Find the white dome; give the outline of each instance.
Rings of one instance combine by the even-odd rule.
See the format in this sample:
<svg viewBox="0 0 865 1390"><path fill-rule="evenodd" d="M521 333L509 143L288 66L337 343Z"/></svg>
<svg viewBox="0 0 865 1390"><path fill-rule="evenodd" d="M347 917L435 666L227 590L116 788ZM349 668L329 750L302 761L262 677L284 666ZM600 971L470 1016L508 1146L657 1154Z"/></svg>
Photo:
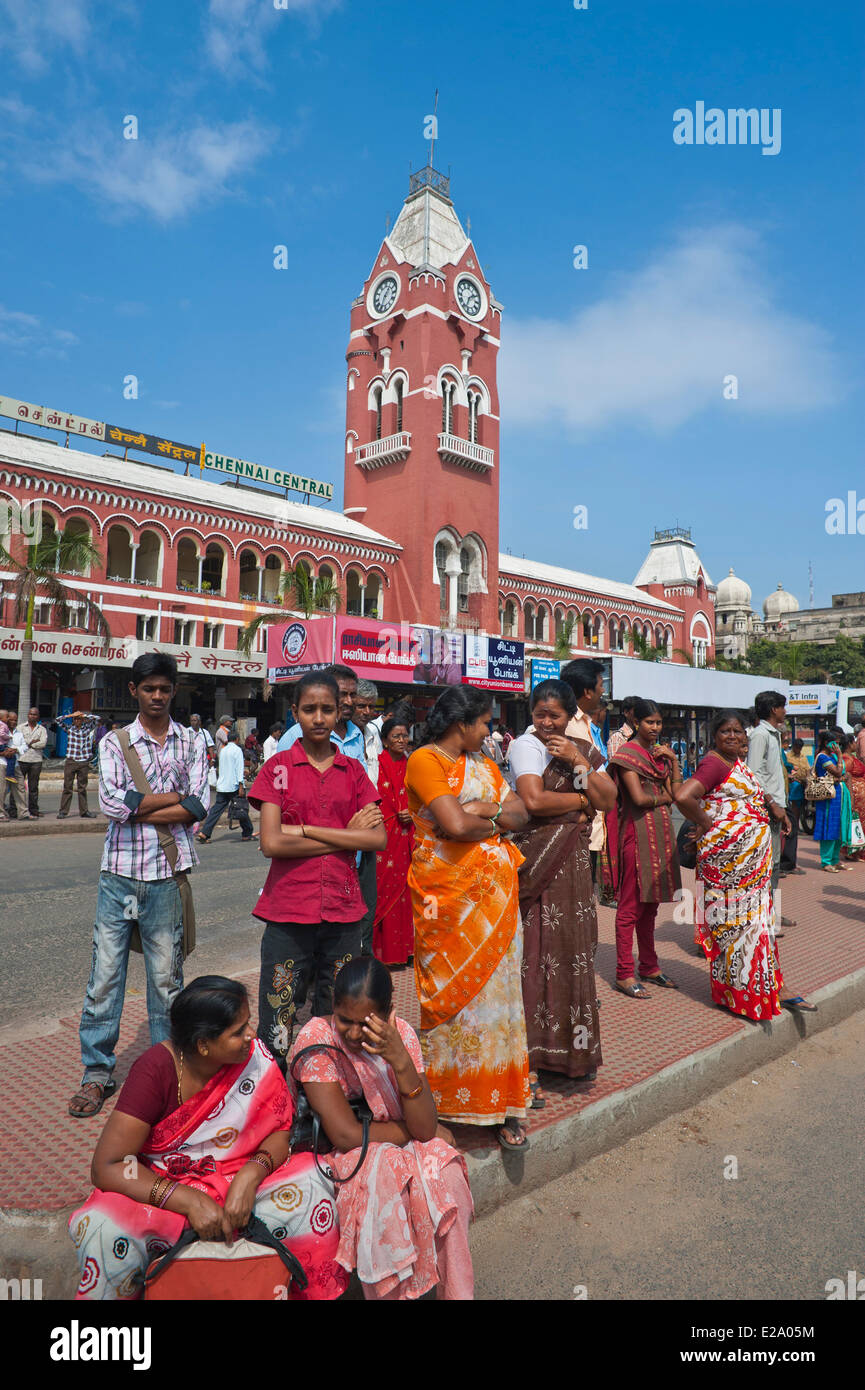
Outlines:
<svg viewBox="0 0 865 1390"><path fill-rule="evenodd" d="M780 582L775 592L769 595L763 603L763 612L766 620L776 620L789 613L799 611L799 604L795 596L784 589Z"/></svg>
<svg viewBox="0 0 865 1390"><path fill-rule="evenodd" d="M735 576L732 566L728 575L717 586L716 609L750 609L751 605L752 593L750 586L743 580Z"/></svg>

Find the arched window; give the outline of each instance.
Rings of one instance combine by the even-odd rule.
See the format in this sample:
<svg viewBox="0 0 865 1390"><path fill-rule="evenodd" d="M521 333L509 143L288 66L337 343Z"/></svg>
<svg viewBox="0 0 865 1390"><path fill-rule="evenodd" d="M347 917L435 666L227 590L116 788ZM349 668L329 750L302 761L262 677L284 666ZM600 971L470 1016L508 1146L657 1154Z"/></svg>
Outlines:
<svg viewBox="0 0 865 1390"><path fill-rule="evenodd" d="M194 541L189 537L182 537L177 546L177 583L178 589L194 590L198 588L199 566L197 549Z"/></svg>
<svg viewBox="0 0 865 1390"><path fill-rule="evenodd" d="M443 399L442 418L442 432L448 434L454 433L454 408L456 389L456 384L446 377L442 382L442 395Z"/></svg>
<svg viewBox="0 0 865 1390"><path fill-rule="evenodd" d="M239 561L239 594L241 599L257 601L259 597L259 580L258 573L259 559L255 552L247 549L240 552Z"/></svg>
<svg viewBox="0 0 865 1390"><path fill-rule="evenodd" d="M504 607L504 622L502 631L502 635L509 638L515 638L517 635L517 608L514 600L508 600Z"/></svg>
<svg viewBox="0 0 865 1390"><path fill-rule="evenodd" d="M458 606L460 612L467 612L469 605L469 574L471 563L471 556L469 551L464 545L460 551L460 573L458 577Z"/></svg>
<svg viewBox="0 0 865 1390"><path fill-rule="evenodd" d="M363 610L363 592L361 578L357 570L349 569L346 578L346 613L351 616L362 616Z"/></svg>
<svg viewBox="0 0 865 1390"><path fill-rule="evenodd" d="M583 638L583 645L590 648L593 644L593 632L594 632L592 615L587 612L583 616L582 628Z"/></svg>
<svg viewBox="0 0 865 1390"><path fill-rule="evenodd" d="M478 442L478 418L480 409L481 399L480 393L473 391L468 391L468 417L469 421L468 438L470 442Z"/></svg>
<svg viewBox="0 0 865 1390"><path fill-rule="evenodd" d="M402 378L398 377L395 384L396 408L396 430L398 433L403 431L403 411L404 389L404 383Z"/></svg>
<svg viewBox="0 0 865 1390"><path fill-rule="evenodd" d="M206 549L203 562L201 576L201 587L203 591L218 594L222 594L224 556L221 547L214 543L209 543Z"/></svg>
<svg viewBox="0 0 865 1390"><path fill-rule="evenodd" d="M327 564L322 564L319 566L318 579L323 584L329 584L335 588L337 584L336 574L331 566ZM335 592L329 606L329 611L335 611L336 595Z"/></svg>
<svg viewBox="0 0 865 1390"><path fill-rule="evenodd" d="M375 439L379 441L382 437L382 391L381 387L377 387L374 392L375 426Z"/></svg>
<svg viewBox="0 0 865 1390"><path fill-rule="evenodd" d="M564 635L565 620L564 611L561 606L556 606L554 614L554 629L556 641Z"/></svg>
<svg viewBox="0 0 865 1390"><path fill-rule="evenodd" d="M446 565L449 553L448 547L444 541L439 541L435 547L435 563L440 589L440 605L442 613L447 610L448 602L448 581L446 571Z"/></svg>
<svg viewBox="0 0 865 1390"><path fill-rule="evenodd" d="M67 521L63 529L63 539L70 539L78 536L89 540L91 534L89 526L82 519L73 517ZM85 574L89 572L89 566L86 565L80 568L71 569L64 567L65 572L72 573Z"/></svg>
<svg viewBox="0 0 865 1390"><path fill-rule="evenodd" d="M107 536L107 579L130 580L132 573L132 552L129 533L123 525L114 525L109 528ZM43 524L43 537L45 532Z"/></svg>
<svg viewBox="0 0 865 1390"><path fill-rule="evenodd" d="M151 586L156 586L159 581L162 542L159 534L152 530L144 530L141 534L136 561L135 574L136 581Z"/></svg>
<svg viewBox="0 0 865 1390"><path fill-rule="evenodd" d="M373 573L368 576L364 592L364 615L374 618L381 618L382 585L380 577Z"/></svg>
<svg viewBox="0 0 865 1390"><path fill-rule="evenodd" d="M279 598L282 575L282 563L278 555L272 554L266 557L263 578L263 598L268 602L273 603Z"/></svg>
<svg viewBox="0 0 865 1390"><path fill-rule="evenodd" d="M530 600L524 604L525 641L531 641L535 640L535 606Z"/></svg>

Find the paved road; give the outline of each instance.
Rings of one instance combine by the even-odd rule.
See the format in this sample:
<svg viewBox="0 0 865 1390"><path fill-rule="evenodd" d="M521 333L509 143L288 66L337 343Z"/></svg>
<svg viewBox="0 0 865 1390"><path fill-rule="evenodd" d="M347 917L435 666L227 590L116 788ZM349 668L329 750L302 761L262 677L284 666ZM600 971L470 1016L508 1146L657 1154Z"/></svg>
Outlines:
<svg viewBox="0 0 865 1390"><path fill-rule="evenodd" d="M91 962L93 918L103 835L86 833L0 840L0 1032L32 1025L37 1018L75 1014L80 1008ZM267 867L255 843L240 844L240 830L229 831L224 817L209 846L199 846L202 866L192 875L197 915L197 948L187 965L187 979L208 972L232 973L257 966L261 927L249 914L264 881ZM145 990L142 957L132 957L128 979L129 990Z"/></svg>
<svg viewBox="0 0 865 1390"><path fill-rule="evenodd" d="M865 1012L803 1043L794 1056L776 1061L571 1174L513 1202L475 1224L471 1241L479 1299L542 1300L574 1299L575 1286L584 1286L588 1299L826 1300L825 1282L854 1270L865 1277L865 1231L862 1135L865 1131L865 1094L861 1083ZM652 1342L649 1322L627 1320L627 1338L646 1351ZM738 1160L738 1179L723 1177L730 1158Z"/></svg>

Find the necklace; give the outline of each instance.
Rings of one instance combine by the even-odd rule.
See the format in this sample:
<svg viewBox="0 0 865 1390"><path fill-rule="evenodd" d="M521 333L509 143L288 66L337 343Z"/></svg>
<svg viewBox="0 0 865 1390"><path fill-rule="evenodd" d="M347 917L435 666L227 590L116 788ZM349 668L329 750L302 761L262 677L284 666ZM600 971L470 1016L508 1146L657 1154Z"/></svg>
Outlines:
<svg viewBox="0 0 865 1390"><path fill-rule="evenodd" d="M456 763L457 759L449 754L437 744L432 744L433 748L440 752L444 756L452 763Z"/></svg>
<svg viewBox="0 0 865 1390"><path fill-rule="evenodd" d="M181 1049L180 1054L180 1064L178 1074L178 1084L177 1088L178 1106L182 1105L181 1085L183 1070L183 1053Z"/></svg>

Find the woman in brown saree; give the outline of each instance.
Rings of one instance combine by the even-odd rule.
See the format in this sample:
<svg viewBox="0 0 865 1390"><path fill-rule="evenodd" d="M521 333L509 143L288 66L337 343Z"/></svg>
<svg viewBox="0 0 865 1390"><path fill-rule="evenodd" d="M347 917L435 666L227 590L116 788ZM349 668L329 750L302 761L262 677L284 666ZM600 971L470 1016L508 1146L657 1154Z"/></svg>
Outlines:
<svg viewBox="0 0 865 1390"><path fill-rule="evenodd" d="M617 750L608 765L618 784L619 835L618 840L618 904L616 916L617 970L616 989L634 999L645 999L650 996L634 976L633 937L636 930L639 952L639 979L666 988L679 988L660 969L654 947L654 926L659 902L674 901L674 894L682 885L670 808L675 790L681 785L681 771L674 751L659 743L663 719L654 701L637 700L633 712L635 734Z"/></svg>
<svg viewBox="0 0 865 1390"><path fill-rule="evenodd" d="M552 679L537 686L532 697L533 729L511 743L509 759L518 794L531 815L527 826L512 836L525 859L519 870L519 898L524 930L523 994L534 1105L540 1108L546 1103L536 1078L539 1067L573 1078L592 1079L601 1058L593 959L597 943L597 920L589 853L589 834L594 811L607 811L615 804L615 785L603 770L603 757L590 741L567 737L565 731L576 708L576 697L569 684Z"/></svg>

